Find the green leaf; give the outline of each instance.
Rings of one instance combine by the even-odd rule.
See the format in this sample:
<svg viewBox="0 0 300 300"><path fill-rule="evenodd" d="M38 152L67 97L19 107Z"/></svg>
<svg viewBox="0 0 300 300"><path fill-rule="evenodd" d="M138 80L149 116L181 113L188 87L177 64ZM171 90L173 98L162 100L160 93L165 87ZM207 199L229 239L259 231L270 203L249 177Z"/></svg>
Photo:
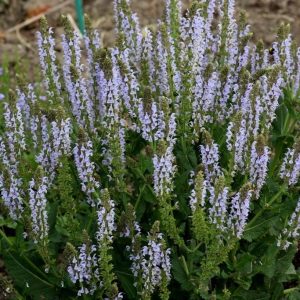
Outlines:
<svg viewBox="0 0 300 300"><path fill-rule="evenodd" d="M286 253L284 250L279 253L279 256L276 262L277 263L276 268L276 272L278 275L281 274L286 274L290 267L290 265L294 257L296 252L296 248L295 246L291 246Z"/></svg>
<svg viewBox="0 0 300 300"><path fill-rule="evenodd" d="M251 273L253 269L253 261L255 258L256 257L248 253L244 253L244 254L240 256L239 255L237 259L236 270L241 273Z"/></svg>
<svg viewBox="0 0 300 300"><path fill-rule="evenodd" d="M288 300L299 300L300 298L300 292L299 290L295 290L293 291L287 295L285 299Z"/></svg>
<svg viewBox="0 0 300 300"><path fill-rule="evenodd" d="M174 258L172 261L172 272L175 279L176 280L180 283L183 290L189 291L193 289L193 287L189 278L188 274L186 274L186 272L179 259L178 258Z"/></svg>
<svg viewBox="0 0 300 300"><path fill-rule="evenodd" d="M234 282L235 281L238 284L244 289L247 290L251 287L252 281L250 277L246 277L242 278L235 278Z"/></svg>
<svg viewBox="0 0 300 300"><path fill-rule="evenodd" d="M56 293L56 289L54 285L48 281L44 273L35 266L29 265L25 258L20 256L14 251L7 251L4 255L4 260L6 268L9 274L14 280L16 286L22 289L22 290L27 289L26 292L31 295L35 299L49 299L54 300Z"/></svg>
<svg viewBox="0 0 300 300"><path fill-rule="evenodd" d="M280 219L280 217L272 214L268 214L267 216L263 216L257 219L254 224L251 224L251 227L247 228L246 226L246 229L244 233L243 238L250 242L251 242L261 236L265 235L268 230L276 225L276 224Z"/></svg>
<svg viewBox="0 0 300 300"><path fill-rule="evenodd" d="M284 273L287 275L293 275L297 274L295 268L293 264L291 263L286 272Z"/></svg>
<svg viewBox="0 0 300 300"><path fill-rule="evenodd" d="M257 266L256 269L257 272L260 272L265 275L269 278L272 278L274 275L276 268L276 261L277 263L276 257L279 250L276 244L271 244L266 250L265 254L262 256L261 261L261 265Z"/></svg>
<svg viewBox="0 0 300 300"><path fill-rule="evenodd" d="M16 229L17 225L17 223L8 218L6 219L2 217L4 216L0 216L0 224L1 228L3 226L5 226L12 229Z"/></svg>
<svg viewBox="0 0 300 300"><path fill-rule="evenodd" d="M130 274L125 274L124 272L116 271L117 276L121 283L122 288L124 288L124 290L128 299L137 299L137 295L136 290L133 285L133 276Z"/></svg>
<svg viewBox="0 0 300 300"><path fill-rule="evenodd" d="M271 300L281 300L283 295L283 285L276 280L274 280L274 284L271 287L272 291L272 295Z"/></svg>
<svg viewBox="0 0 300 300"><path fill-rule="evenodd" d="M270 295L267 292L254 290L244 290L241 288L240 288L235 291L230 299L239 300L268 300L270 299Z"/></svg>

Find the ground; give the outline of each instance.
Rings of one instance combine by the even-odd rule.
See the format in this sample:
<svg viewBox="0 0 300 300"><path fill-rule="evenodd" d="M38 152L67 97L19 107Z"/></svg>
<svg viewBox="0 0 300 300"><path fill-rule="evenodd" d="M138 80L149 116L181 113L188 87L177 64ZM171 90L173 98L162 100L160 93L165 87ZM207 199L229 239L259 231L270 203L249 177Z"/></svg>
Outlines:
<svg viewBox="0 0 300 300"><path fill-rule="evenodd" d="M38 29L38 22L29 25L18 32L13 32L9 34L5 34L6 31L16 25L28 18L35 15L44 10L54 7L62 1L56 0L52 1L46 0L0 0L0 57L2 52L14 53L19 52L22 57L26 56L35 60L36 55L35 38L34 32ZM298 42L300 42L300 0L237 0L237 8L247 10L249 22L253 27L255 41L261 38L269 45L274 39L276 29L281 22L287 22L291 23L292 31ZM86 0L84 3L84 10L90 16L93 21L93 26L101 30L103 41L105 45L110 45L113 40L113 0ZM140 17L143 26L149 24L154 23L156 19L162 17L163 5L164 1L160 0L132 0L133 7L137 12ZM73 2L69 0L70 4L56 12L48 15L50 25L56 28L57 36L61 33L62 29L59 23L59 16L62 14L69 14L75 16ZM183 0L184 4L187 5L193 0ZM14 55L10 58L14 61Z"/></svg>

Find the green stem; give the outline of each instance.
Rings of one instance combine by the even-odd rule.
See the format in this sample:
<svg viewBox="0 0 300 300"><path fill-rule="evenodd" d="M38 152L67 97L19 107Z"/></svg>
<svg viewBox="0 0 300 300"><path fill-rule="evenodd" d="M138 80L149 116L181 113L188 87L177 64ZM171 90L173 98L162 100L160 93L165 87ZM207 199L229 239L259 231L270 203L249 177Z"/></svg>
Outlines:
<svg viewBox="0 0 300 300"><path fill-rule="evenodd" d="M2 237L6 240L6 241L11 247L13 245L6 235L3 231L4 230L0 229L0 233Z"/></svg>
<svg viewBox="0 0 300 300"><path fill-rule="evenodd" d="M285 135L289 132L287 132L287 128L289 127L290 116L288 112L287 115L288 116L286 116L282 132L283 135Z"/></svg>
<svg viewBox="0 0 300 300"><path fill-rule="evenodd" d="M146 186L146 184L144 184L141 190L137 200L134 207L135 210L135 212L140 202L141 198Z"/></svg>
<svg viewBox="0 0 300 300"><path fill-rule="evenodd" d="M186 148L185 141L183 136L181 136L181 146L184 153L186 156L186 151L187 153Z"/></svg>
<svg viewBox="0 0 300 300"><path fill-rule="evenodd" d="M182 246L183 250L184 250L188 253L192 253L195 251L190 249L185 245L184 241L181 246Z"/></svg>
<svg viewBox="0 0 300 300"><path fill-rule="evenodd" d="M289 132L293 133L295 126L297 122L297 120L293 119L292 122L291 121L289 125L288 132Z"/></svg>
<svg viewBox="0 0 300 300"><path fill-rule="evenodd" d="M200 242L200 244L199 242L193 250L189 250L193 253L196 252L202 244L202 242Z"/></svg>
<svg viewBox="0 0 300 300"><path fill-rule="evenodd" d="M89 232L93 221L95 219L92 217L90 217L89 220L87 227L87 232ZM96 215L97 214L95 208L93 208L93 210L92 215Z"/></svg>
<svg viewBox="0 0 300 300"><path fill-rule="evenodd" d="M183 267L187 276L189 276L189 272L187 264L184 256L181 256L181 260L183 264Z"/></svg>
<svg viewBox="0 0 300 300"><path fill-rule="evenodd" d="M183 136L181 136L181 146L185 157L187 162L189 162L192 166L192 164L189 159L187 154L187 150L185 140Z"/></svg>

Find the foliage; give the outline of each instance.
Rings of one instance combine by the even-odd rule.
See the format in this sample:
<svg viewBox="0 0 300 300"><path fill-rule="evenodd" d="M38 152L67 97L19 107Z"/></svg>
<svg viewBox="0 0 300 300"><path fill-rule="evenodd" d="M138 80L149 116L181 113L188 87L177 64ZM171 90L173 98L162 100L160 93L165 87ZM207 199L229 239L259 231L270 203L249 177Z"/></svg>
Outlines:
<svg viewBox="0 0 300 300"><path fill-rule="evenodd" d="M298 288L299 272L293 263L300 231L300 201L299 197L300 161L299 116L300 51L294 44L287 25L282 25L271 49L265 49L262 42L252 46L250 29L242 12L238 22L234 17L234 1L195 1L186 15L182 15L180 1L167 0L164 18L155 28L140 30L137 14L131 13L129 0L115 0L117 46L108 49L101 46L99 34L92 30L88 18L84 37L73 31L67 18L63 18L65 32L61 38L63 60L57 56L53 31L43 18L37 38L42 82L25 83L21 73L15 87L8 91L7 67L3 68L2 105L0 147L1 232L0 248L7 274L0 277L2 297L13 294L14 299L138 299L298 299L300 292Z"/></svg>

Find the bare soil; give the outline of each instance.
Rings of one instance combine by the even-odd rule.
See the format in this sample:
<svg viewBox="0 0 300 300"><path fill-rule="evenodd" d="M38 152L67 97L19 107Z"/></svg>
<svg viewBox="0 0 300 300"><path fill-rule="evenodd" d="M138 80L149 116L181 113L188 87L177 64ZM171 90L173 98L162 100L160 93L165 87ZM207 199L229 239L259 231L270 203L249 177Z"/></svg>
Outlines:
<svg viewBox="0 0 300 300"><path fill-rule="evenodd" d="M23 57L34 59L36 58L35 33L38 29L38 21L24 28L17 33L5 34L6 30L20 23L29 17L36 14L44 9L55 7L61 0L0 0L0 62L1 60L1 53L6 52L13 54L17 52ZM237 8L246 10L248 15L249 22L252 26L255 40L262 39L269 45L275 38L276 30L281 22L290 23L295 38L300 44L300 0L237 0ZM104 45L111 45L114 39L113 28L113 0L84 0L84 10L90 16L93 21L93 26L101 31ZM142 26L155 23L157 19L162 17L164 2L163 0L132 0L133 9L139 14ZM72 2L69 5L58 11L47 16L50 24L54 27L57 35L62 34L62 29L60 25L60 14L71 14L75 19L75 10ZM193 0L184 0L184 5L188 6ZM14 55L11 55L11 60L14 60Z"/></svg>

